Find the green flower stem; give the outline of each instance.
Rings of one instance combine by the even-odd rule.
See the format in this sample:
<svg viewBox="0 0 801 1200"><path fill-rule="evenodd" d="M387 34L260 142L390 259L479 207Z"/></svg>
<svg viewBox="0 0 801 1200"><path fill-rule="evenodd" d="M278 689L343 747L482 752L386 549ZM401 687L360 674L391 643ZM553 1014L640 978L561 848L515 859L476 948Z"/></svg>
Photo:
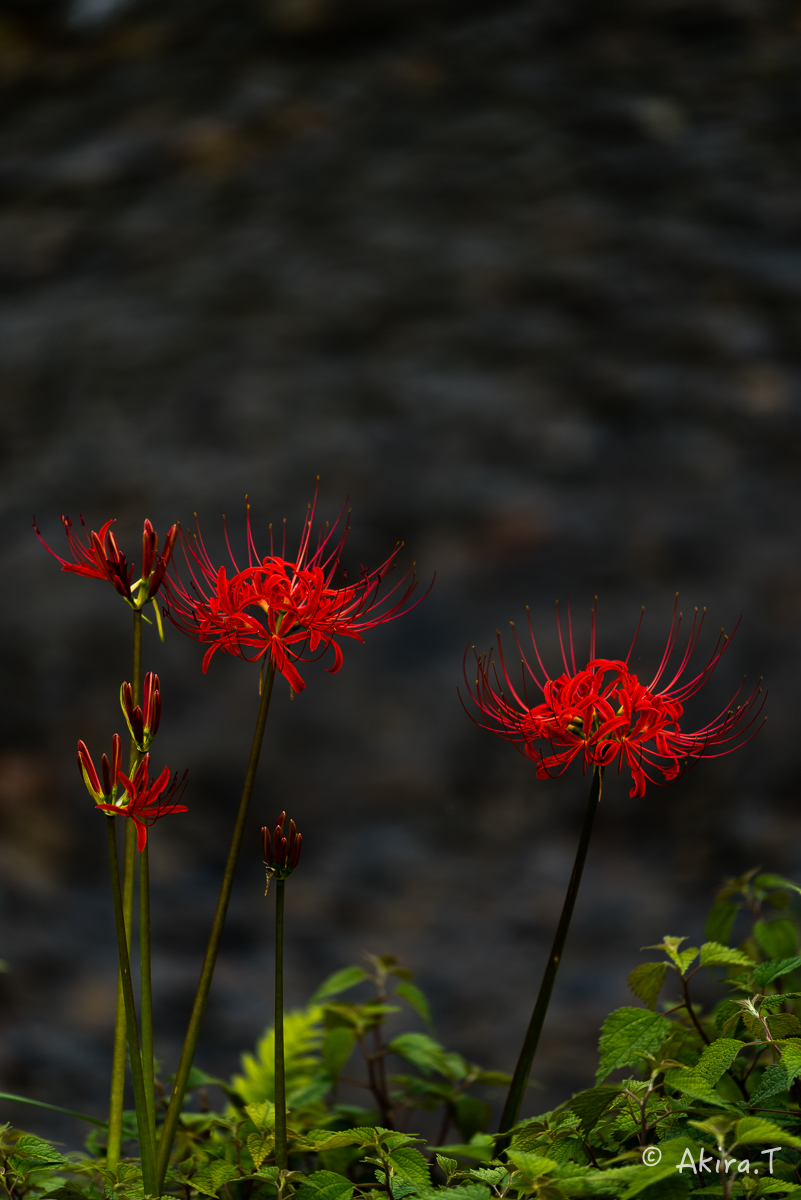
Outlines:
<svg viewBox="0 0 801 1200"><path fill-rule="evenodd" d="M139 923L140 971L141 1047L149 1132L152 1143L156 1145L154 1081L155 1077L152 998L149 876L149 845L147 842L139 856Z"/></svg>
<svg viewBox="0 0 801 1200"><path fill-rule="evenodd" d="M121 1149L127 1043L126 1036L126 1022L122 980L121 974L118 978L109 1113L109 1126L107 1146L107 1166L113 1170L119 1162ZM130 956L131 934L133 913L136 848L136 832L133 822L126 821L124 846L122 899L128 950ZM142 615L140 611L133 611L133 682L134 703L141 703ZM132 738L129 759L129 776L137 765L138 752Z"/></svg>
<svg viewBox="0 0 801 1200"><path fill-rule="evenodd" d="M108 844L120 973L122 982L130 1060L136 1113L144 1191L147 1196L157 1196L155 1172L155 1149L149 1132L145 1090L129 956L118 862L114 817L107 817Z"/></svg>
<svg viewBox="0 0 801 1200"><path fill-rule="evenodd" d="M269 707L274 677L274 665L270 663L264 673L261 700L239 807L224 872L223 879L188 1027L158 1147L158 1187L163 1186L177 1130L188 1080L200 1033L222 935L251 796L253 790Z"/></svg>
<svg viewBox="0 0 801 1200"><path fill-rule="evenodd" d="M280 1169L287 1169L287 1140L283 1001L283 938L284 916L285 880L278 877L276 881L275 946L275 999L274 1003L275 1055L275 1144L276 1166Z"/></svg>
<svg viewBox="0 0 801 1200"><path fill-rule="evenodd" d="M581 880L596 813L601 796L603 768L596 766L594 770L582 829L573 869L558 926L523 1045L520 1052L499 1125L500 1133L508 1133L516 1122L543 1026L565 944ZM508 1136L498 1144L498 1152L506 1148L511 1140Z"/></svg>

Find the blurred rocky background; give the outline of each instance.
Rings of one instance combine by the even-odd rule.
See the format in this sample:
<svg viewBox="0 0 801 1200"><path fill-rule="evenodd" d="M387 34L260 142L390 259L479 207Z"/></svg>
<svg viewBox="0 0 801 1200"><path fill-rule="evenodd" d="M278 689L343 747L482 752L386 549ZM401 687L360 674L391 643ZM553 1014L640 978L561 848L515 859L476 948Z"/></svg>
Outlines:
<svg viewBox="0 0 801 1200"><path fill-rule="evenodd" d="M647 678L662 654L676 590L685 611L708 605L710 638L744 618L725 661L688 715L692 725L724 707L743 673L769 681L769 726L752 745L631 802L626 777L608 779L570 941L535 1071L529 1111L556 1102L592 1080L598 1025L609 1008L632 1001L624 980L644 945L667 932L699 937L707 904L720 878L758 864L799 878L798 707L800 640L801 165L798 144L801 7L766 0L303 0L4 0L0 20L0 424L2 431L2 726L0 762L0 991L0 1088L103 1114L111 1037L115 959L102 830L73 765L78 736L99 753L121 723L116 692L129 671L130 613L109 585L62 574L33 537L31 515L63 554L62 511L97 527L114 515L121 544L137 562L144 516L160 529L198 513L213 555L222 562L221 513L241 548L247 492L260 545L285 516L292 546L320 474L320 514L332 520L347 497L354 511L348 562L375 565L402 539L401 560L437 584L414 614L348 645L340 675L310 666L300 698L277 687L244 854L198 1061L209 1072L228 1076L270 1017L271 908L263 901L257 828L287 806L304 831L304 860L289 889L288 1001L300 1004L323 975L369 952L398 954L430 994L442 1040L489 1067L512 1068L568 878L588 783L576 766L560 782L538 783L529 764L467 719L456 696L464 649L525 618L526 603L554 666L554 599L571 597L582 653L592 595L599 594L601 653L621 655L646 604L636 666ZM257 670L220 655L203 677L198 647L169 627L164 647L146 630L145 666L160 671L166 708L155 759L190 772L189 815L164 820L152 838L158 1050L167 1073L174 1068L209 923L257 707ZM79 1146L86 1126L3 1102L0 1116Z"/></svg>

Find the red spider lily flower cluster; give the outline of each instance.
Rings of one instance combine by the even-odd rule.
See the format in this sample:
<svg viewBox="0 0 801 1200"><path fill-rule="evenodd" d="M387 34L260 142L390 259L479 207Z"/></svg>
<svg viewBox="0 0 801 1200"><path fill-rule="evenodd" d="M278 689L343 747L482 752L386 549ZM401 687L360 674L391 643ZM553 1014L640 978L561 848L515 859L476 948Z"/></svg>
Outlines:
<svg viewBox="0 0 801 1200"><path fill-rule="evenodd" d="M122 684L120 692L120 703L132 737L139 751L146 751L158 731L161 715L161 707L160 686L158 676L149 671L144 677L143 696L143 706L133 706L133 689L127 681Z"/></svg>
<svg viewBox="0 0 801 1200"><path fill-rule="evenodd" d="M349 584L339 565L348 532L348 523L337 540L334 536L338 522L310 548L314 508L311 504L305 521L298 551L293 560L275 553L271 538L270 554L262 558L256 550L251 532L249 504L247 514L247 568L240 569L228 545L234 573L229 580L225 566L215 567L198 532L192 543L182 536L190 580L185 587L174 567L165 589L170 620L187 635L209 646L203 658L204 673L217 650L252 661L266 657L287 680L295 694L306 686L295 665L332 648L336 659L329 671L336 672L342 667L343 654L337 639L348 638L361 642L363 631L396 618L416 605L405 605L418 583L413 568L387 594L379 597L379 587L393 566L400 546L377 568L370 572L363 568L358 581Z"/></svg>
<svg viewBox="0 0 801 1200"><path fill-rule="evenodd" d="M173 525L168 532L162 554L157 554L158 536L149 520L144 521L141 578L134 583L134 565L129 566L126 557L119 548L111 528L114 518L104 523L98 532L88 531L82 516L80 521L87 543L82 542L68 516L61 515L73 561L64 560L47 545L34 521L34 529L42 545L60 562L62 570L93 578L106 579L133 608L139 609L155 598L162 584L178 535L178 525Z"/></svg>
<svg viewBox="0 0 801 1200"><path fill-rule="evenodd" d="M541 676L529 665L515 632L515 640L521 655L521 685L513 683L498 636L499 667L489 656L476 656L475 690L465 674L468 693L488 721L478 723L518 745L537 766L538 778L560 775L578 755L586 766L609 767L617 758L619 773L625 765L632 773L631 797L643 797L647 781L670 783L697 759L721 756L738 748L758 730L749 733L762 707L759 686L737 706L742 685L728 706L703 728L688 734L681 730L685 702L707 682L730 642L722 632L703 670L681 683L701 632L705 613L699 619L696 611L688 641L676 669L665 679L682 618L675 610L666 647L654 679L643 685L628 664L641 624L624 661L595 657L596 609L592 614L589 662L577 670L570 619L566 648L557 606L558 629L564 672L552 680L545 669L529 622L532 644ZM532 705L528 691L532 681L543 700ZM664 780L656 780L649 771L660 771Z"/></svg>
<svg viewBox="0 0 801 1200"><path fill-rule="evenodd" d="M187 812L187 807L179 803L185 789L188 771L178 780L177 772L170 782L170 772L167 766L152 783L149 778L150 755L146 754L130 779L121 770L121 744L119 735L115 734L112 741L112 763L104 754L101 763L102 784L99 778L86 745L82 741L78 741L78 765L88 791L95 801L96 807L112 816L124 816L130 818L136 826L138 851L143 851L147 841L147 829L157 820L170 813ZM124 793L118 797L120 783Z"/></svg>
<svg viewBox="0 0 801 1200"><path fill-rule="evenodd" d="M297 830L294 820L290 820L288 837L283 836L286 820L285 810L279 817L273 835L267 827L262 827L261 838L264 864L267 869L267 885L273 876L283 879L287 878L298 865L302 846L302 836Z"/></svg>

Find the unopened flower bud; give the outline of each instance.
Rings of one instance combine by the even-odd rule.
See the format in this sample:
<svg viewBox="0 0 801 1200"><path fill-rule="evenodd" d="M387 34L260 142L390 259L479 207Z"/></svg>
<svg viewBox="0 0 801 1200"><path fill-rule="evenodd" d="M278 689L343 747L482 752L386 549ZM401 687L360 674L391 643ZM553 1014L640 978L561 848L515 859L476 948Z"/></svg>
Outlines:
<svg viewBox="0 0 801 1200"><path fill-rule="evenodd" d="M265 890L265 896L272 876L285 880L298 865L302 846L302 836L297 830L294 820L290 820L288 837L283 836L286 822L286 813L282 811L272 835L268 827L262 827L261 838L264 864L267 870L267 886Z"/></svg>
<svg viewBox="0 0 801 1200"><path fill-rule="evenodd" d="M143 691L144 695L143 706L134 706L132 686L126 682L121 685L120 702L132 737L140 752L145 752L158 731L161 713L160 686L158 676L149 671L145 676Z"/></svg>

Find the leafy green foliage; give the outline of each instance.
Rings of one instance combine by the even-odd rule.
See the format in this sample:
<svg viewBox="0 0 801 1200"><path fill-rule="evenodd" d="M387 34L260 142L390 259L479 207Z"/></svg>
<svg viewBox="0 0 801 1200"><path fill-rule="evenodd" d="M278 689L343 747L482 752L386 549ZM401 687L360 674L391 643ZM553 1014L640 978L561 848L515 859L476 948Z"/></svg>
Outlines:
<svg viewBox="0 0 801 1200"><path fill-rule="evenodd" d="M699 1196L727 1200L801 1196L801 959L792 918L799 890L780 877L750 872L720 889L700 948L682 948L687 939L669 936L656 946L665 959L634 966L628 984L642 1006L618 1008L602 1027L597 1084L517 1126L507 1151L489 1131L493 1106L476 1089L507 1085L509 1076L473 1065L434 1036L428 1000L393 956L370 956L367 967L348 967L326 979L306 1007L286 1017L289 1170L275 1167L274 1037L268 1029L231 1084L194 1071L190 1083L196 1089L220 1086L229 1102L225 1112L184 1112L166 1190L184 1200L440 1200L521 1200L685 1200ZM0 1132L0 1170L9 1200L144 1200L139 1162L125 1159L113 1173L105 1170L101 1129L87 1139L90 1157L64 1154L48 1142L5 1126ZM350 1081L360 1075L368 1108L342 1104L338 1089L346 1064ZM696 975L713 967L703 986L719 988L719 1001L706 1013L692 994ZM459 1140L427 1149L420 1138L398 1130L424 1124L440 1143L450 1133ZM643 1162L643 1148L659 1148L659 1163ZM626 1069L630 1077L606 1084L610 1073ZM700 1154L713 1165L705 1171L697 1167ZM737 929L742 939L736 947L727 943Z"/></svg>

